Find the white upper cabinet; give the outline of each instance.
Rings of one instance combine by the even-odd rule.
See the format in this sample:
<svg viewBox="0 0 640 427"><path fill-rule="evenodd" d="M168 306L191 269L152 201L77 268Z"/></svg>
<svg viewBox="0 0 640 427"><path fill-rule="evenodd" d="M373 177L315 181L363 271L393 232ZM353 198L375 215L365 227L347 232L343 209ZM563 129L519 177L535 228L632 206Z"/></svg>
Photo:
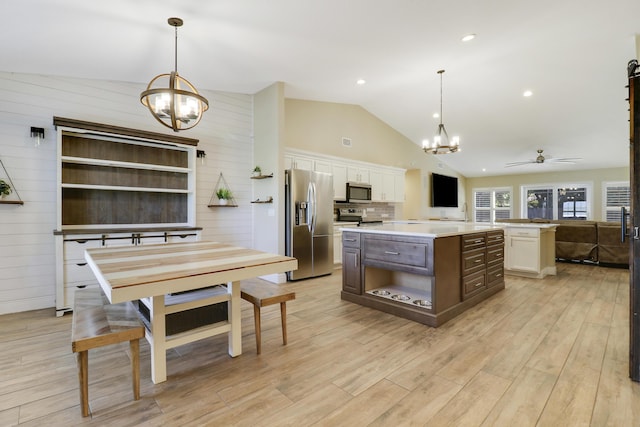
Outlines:
<svg viewBox="0 0 640 427"><path fill-rule="evenodd" d="M331 173L333 176L334 200L341 201L346 201L346 182L366 183L372 185L372 201L393 203L404 202L404 191L405 170L400 168L354 161L306 152L300 152L291 148L284 156L285 160L285 169L296 168Z"/></svg>
<svg viewBox="0 0 640 427"><path fill-rule="evenodd" d="M286 154L284 157L285 159L285 169L300 169L314 171L314 159L310 157L295 155Z"/></svg>
<svg viewBox="0 0 640 427"><path fill-rule="evenodd" d="M370 169L357 165L347 165L347 177L349 182L366 183L370 183Z"/></svg>
<svg viewBox="0 0 640 427"><path fill-rule="evenodd" d="M334 200L338 200L342 201L346 200L346 193L347 171L347 165L342 163L332 162L333 185L334 187Z"/></svg>

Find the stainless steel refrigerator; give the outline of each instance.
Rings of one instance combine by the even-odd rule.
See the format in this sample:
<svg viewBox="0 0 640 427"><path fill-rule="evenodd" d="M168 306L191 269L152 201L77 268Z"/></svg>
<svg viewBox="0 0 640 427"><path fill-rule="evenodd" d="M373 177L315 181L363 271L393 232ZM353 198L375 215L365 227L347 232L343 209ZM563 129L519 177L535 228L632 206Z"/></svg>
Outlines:
<svg viewBox="0 0 640 427"><path fill-rule="evenodd" d="M333 178L331 174L297 169L285 170L285 247L286 255L294 257L298 260L298 270L287 272L287 279L291 281L324 275L331 274L333 269Z"/></svg>

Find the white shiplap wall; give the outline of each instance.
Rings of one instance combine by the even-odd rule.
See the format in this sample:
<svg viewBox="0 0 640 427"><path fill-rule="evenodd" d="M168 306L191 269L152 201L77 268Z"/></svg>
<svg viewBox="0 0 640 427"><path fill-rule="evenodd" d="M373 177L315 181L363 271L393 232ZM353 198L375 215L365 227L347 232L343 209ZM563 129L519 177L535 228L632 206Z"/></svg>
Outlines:
<svg viewBox="0 0 640 427"><path fill-rule="evenodd" d="M139 101L139 94L146 86L139 84L0 72L0 157L25 205L0 204L0 314L30 310L55 306L55 258L53 232L55 225L56 164L55 129L52 124L53 116L57 116L166 133L173 132L157 123ZM198 149L206 152L205 162L197 161L196 207L196 225L203 227L202 238L247 246L252 245L251 220L251 186L250 173L253 167L252 95L205 91L200 91L209 101L210 107L197 127L179 134L184 136L199 139ZM207 208L220 171L234 193L239 208ZM45 142L37 148L30 138L30 126L45 127Z"/></svg>

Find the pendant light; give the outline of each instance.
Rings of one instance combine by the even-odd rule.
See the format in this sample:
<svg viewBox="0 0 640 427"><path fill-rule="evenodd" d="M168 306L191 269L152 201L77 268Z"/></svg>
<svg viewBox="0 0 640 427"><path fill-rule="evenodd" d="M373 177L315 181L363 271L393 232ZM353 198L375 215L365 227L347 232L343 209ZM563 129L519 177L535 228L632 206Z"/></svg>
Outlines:
<svg viewBox="0 0 640 427"><path fill-rule="evenodd" d="M174 57L175 63L174 70L169 74L160 74L152 79L147 88L140 96L141 103L147 107L156 120L177 132L192 128L198 124L203 114L208 108L208 100L200 95L191 83L177 74L177 28L183 25L183 19L173 17L168 19L168 23L175 28L175 53Z"/></svg>
<svg viewBox="0 0 640 427"><path fill-rule="evenodd" d="M438 126L437 134L434 137L433 143L430 144L427 139L423 140L422 148L426 153L437 154L444 154L453 153L460 151L459 144L459 136L453 136L450 141L448 134L442 121L443 117L442 110L442 75L446 70L440 70L436 72L440 75L440 122Z"/></svg>

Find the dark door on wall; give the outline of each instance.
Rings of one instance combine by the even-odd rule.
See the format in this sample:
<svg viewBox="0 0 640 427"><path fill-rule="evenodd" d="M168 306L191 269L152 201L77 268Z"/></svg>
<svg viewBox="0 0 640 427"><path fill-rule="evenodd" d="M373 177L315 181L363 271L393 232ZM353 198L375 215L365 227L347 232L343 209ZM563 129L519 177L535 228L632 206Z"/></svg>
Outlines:
<svg viewBox="0 0 640 427"><path fill-rule="evenodd" d="M637 61L631 61L628 68L629 74L630 129L630 176L631 198L630 227L629 233L630 245L630 340L629 371L631 379L635 381L640 381L640 235L640 192L639 188L640 182L640 68ZM621 222L625 223L624 214Z"/></svg>

